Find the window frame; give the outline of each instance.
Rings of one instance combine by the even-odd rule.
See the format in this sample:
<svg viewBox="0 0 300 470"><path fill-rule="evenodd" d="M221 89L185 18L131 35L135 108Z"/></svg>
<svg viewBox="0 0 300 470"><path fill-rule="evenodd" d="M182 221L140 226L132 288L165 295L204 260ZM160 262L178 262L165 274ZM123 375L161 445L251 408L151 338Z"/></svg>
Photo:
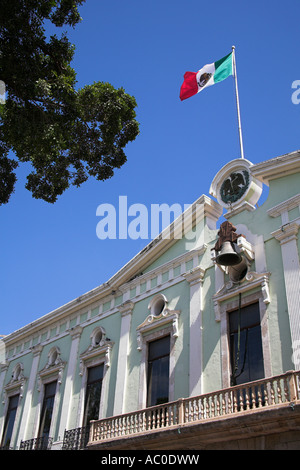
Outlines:
<svg viewBox="0 0 300 470"><path fill-rule="evenodd" d="M235 296L240 292L236 291L232 294L236 297L234 299L230 298L226 299L220 306L221 338L221 352L222 386L223 388L227 388L231 386L230 340L229 316L230 312L238 309L239 303L239 299ZM248 295L245 293L241 295L241 308L242 308L254 303L259 303L259 309L261 333L263 358L263 363L266 378L267 377L272 375L270 353L270 348L268 328L267 317L267 308L263 291L257 291Z"/></svg>
<svg viewBox="0 0 300 470"><path fill-rule="evenodd" d="M169 402L174 401L174 386L175 360L175 344L177 336L176 334L175 336L172 323L154 331L148 329L139 334L139 348L141 355L139 381L138 404L139 409L143 409L147 407L147 375L148 353L148 343L168 335L170 336L170 344L169 367Z"/></svg>
<svg viewBox="0 0 300 470"><path fill-rule="evenodd" d="M89 370L94 368L103 366L102 378L100 379L101 381L100 401L99 406L98 418L96 418L99 419L100 413L101 401L103 390L103 385L104 375L105 363L101 362L98 364L87 367L86 376L86 381L84 397L84 405L82 421L82 426L87 426L90 424L88 423L84 423L85 418L87 393L88 391L88 385L92 385L90 384L93 383L88 381ZM99 378L98 380L93 382L94 383L99 382Z"/></svg>
<svg viewBox="0 0 300 470"><path fill-rule="evenodd" d="M15 430L15 426L19 407L20 401L20 392L19 394L17 390L17 393L13 393L7 397L7 404L6 411L4 415L3 432L2 432L0 448L2 447L6 448L7 444L3 443L8 426L9 419L8 418L8 414L14 409L16 410L13 422L12 430L10 440L10 444L9 442L8 448L11 448L13 442ZM14 397L18 397L18 402L16 408L14 408L10 409L9 404L10 406L10 402Z"/></svg>
<svg viewBox="0 0 300 470"><path fill-rule="evenodd" d="M168 363L169 375L168 380L169 384L168 391L168 398L167 402L171 401L170 400L169 395L170 389L169 391L170 385L170 360L171 340L170 335L165 335L167 336L162 336L151 341L147 341L147 350L148 348L147 355L147 389L146 393L147 393L146 397L146 401L147 407L156 406L156 405L147 404L149 403L149 369L150 361L153 365L153 362L163 358L164 357L168 357ZM152 360L149 358L151 345L157 341L164 339L165 338L169 338L169 349L168 354L164 354L159 356Z"/></svg>
<svg viewBox="0 0 300 470"><path fill-rule="evenodd" d="M57 438L54 434L59 416L58 415L59 407L61 398L60 387L64 370L66 363L61 358L61 353L59 347L53 346L49 351L47 357L47 362L44 368L38 372L37 379L37 389L39 393L38 404L35 417L34 430L34 437L39 437L41 416L43 408L45 393L45 389L46 385L52 382L56 382L56 388L49 434L49 438Z"/></svg>
<svg viewBox="0 0 300 470"><path fill-rule="evenodd" d="M241 354L243 350L243 354L240 355L239 362L239 367L241 375L242 373L241 367L242 368L244 359L247 364L251 365L251 362L249 362L249 356L246 355L246 349L244 350L242 347L242 338L244 335L245 330L246 332L246 338L248 335L252 336L251 330L253 332L255 328L259 327L259 334L257 329L255 334L258 334L261 348L261 359L262 363L263 373L262 377L252 378L240 384L255 380L259 380L265 377L264 363L262 343L262 335L261 326L260 311L259 302L254 302L246 305L241 306L241 322L240 326L241 350ZM235 309L227 312L228 320L229 349L230 355L230 362L231 378L232 376L234 367L236 359L236 355L235 342L238 335L238 323L235 329L231 327L232 315L235 314L239 315L239 309ZM256 312L250 312L250 318L252 314L256 314L256 320L253 316L252 322L243 321L243 315L247 315L246 308L248 307L257 309ZM245 368L244 371L248 370L248 374L252 370L253 373L253 368ZM239 378L240 374L235 377ZM246 342L244 347L246 348ZM236 385L240 385L237 382ZM249 346L249 339L248 344Z"/></svg>
<svg viewBox="0 0 300 470"><path fill-rule="evenodd" d="M15 395L19 395L18 407L16 412L12 434L11 439L11 443L10 447L14 448L18 430L18 426L20 421L22 401L25 386L27 379L24 375L24 368L23 364L19 362L14 367L12 372L11 379L3 388L3 400L4 408L3 419L0 431L1 441L2 444L5 422L8 410L9 403L9 399Z"/></svg>
<svg viewBox="0 0 300 470"><path fill-rule="evenodd" d="M54 414L56 410L56 402L58 391L58 380L53 377L50 377L52 378L43 382L43 399L41 404L39 422L38 434L38 438L43 439L44 437L44 423L43 425L43 429L41 428L45 403L46 398L48 399L50 397L46 397L46 391L48 385L53 384L51 383L55 384L55 392L53 396L54 397L53 401L51 417L51 422L49 431L47 439L51 438L49 437L54 437L53 434L54 427L53 424ZM40 432L43 431L43 434Z"/></svg>
<svg viewBox="0 0 300 470"><path fill-rule="evenodd" d="M110 357L114 342L106 338L106 333L104 328L100 326L95 328L90 336L90 346L80 355L79 374L82 378L79 399L79 403L76 421L76 427L82 427L83 425L86 391L88 376L88 368L99 366L103 364L103 375L98 419L104 418L105 408L107 404L107 400L110 365ZM95 340L98 334L101 333L101 340L99 343Z"/></svg>

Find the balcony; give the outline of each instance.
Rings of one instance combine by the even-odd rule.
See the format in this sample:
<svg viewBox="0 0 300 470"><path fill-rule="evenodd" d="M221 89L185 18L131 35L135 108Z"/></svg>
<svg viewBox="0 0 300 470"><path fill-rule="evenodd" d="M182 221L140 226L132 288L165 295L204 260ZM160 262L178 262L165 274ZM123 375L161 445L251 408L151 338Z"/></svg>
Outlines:
<svg viewBox="0 0 300 470"><path fill-rule="evenodd" d="M21 441L20 446L20 450L51 450L52 442L53 444L53 439L48 437L41 437L39 438L35 438L24 441Z"/></svg>
<svg viewBox="0 0 300 470"><path fill-rule="evenodd" d="M195 449L214 448L218 444L226 447L230 440L231 444L237 440L242 440L264 438L271 436L282 436L285 432L288 440L295 431L299 437L300 425L300 403L299 382L300 372L291 371L281 375L256 381L194 397L183 399L125 414L91 422L90 436L87 448L91 450L118 449ZM298 438L299 445L300 449L300 438Z"/></svg>
<svg viewBox="0 0 300 470"><path fill-rule="evenodd" d="M82 450L86 448L89 438L90 426L86 426L78 428L74 429L64 431L64 436L62 450Z"/></svg>

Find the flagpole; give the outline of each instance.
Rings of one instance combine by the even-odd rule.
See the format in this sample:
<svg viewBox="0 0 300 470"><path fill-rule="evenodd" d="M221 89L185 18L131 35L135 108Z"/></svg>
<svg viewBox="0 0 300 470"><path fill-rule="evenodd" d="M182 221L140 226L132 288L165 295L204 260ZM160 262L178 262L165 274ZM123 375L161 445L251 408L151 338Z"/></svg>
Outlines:
<svg viewBox="0 0 300 470"><path fill-rule="evenodd" d="M242 138L241 119L240 115L239 96L238 91L237 74L236 69L235 50L235 46L232 46L233 70L234 77L235 81L236 103L237 107L238 125L239 136L240 146L241 158L244 158L243 139Z"/></svg>

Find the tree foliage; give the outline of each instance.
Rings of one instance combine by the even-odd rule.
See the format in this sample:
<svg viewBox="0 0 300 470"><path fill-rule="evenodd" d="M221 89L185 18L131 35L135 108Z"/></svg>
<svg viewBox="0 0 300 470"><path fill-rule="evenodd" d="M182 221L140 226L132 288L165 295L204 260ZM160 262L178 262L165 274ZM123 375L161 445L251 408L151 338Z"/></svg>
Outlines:
<svg viewBox="0 0 300 470"><path fill-rule="evenodd" d="M86 0L0 0L1 13L0 18L0 79L5 83L7 94L5 104L1 104L0 125L0 204L7 203L13 191L16 180L15 170L20 162L31 162L32 171L27 178L26 188L32 192L33 197L52 203L71 185L79 186L91 176L99 180L105 180L113 175L115 168L119 168L127 161L124 149L127 143L135 139L139 131L135 113L136 101L121 88L116 90L110 83L95 82L76 91L76 73L70 65L74 54L74 46L69 42L66 33L47 37L45 23L50 22L57 27L68 26L74 27L81 19L77 8ZM11 152L16 156L12 159Z"/></svg>

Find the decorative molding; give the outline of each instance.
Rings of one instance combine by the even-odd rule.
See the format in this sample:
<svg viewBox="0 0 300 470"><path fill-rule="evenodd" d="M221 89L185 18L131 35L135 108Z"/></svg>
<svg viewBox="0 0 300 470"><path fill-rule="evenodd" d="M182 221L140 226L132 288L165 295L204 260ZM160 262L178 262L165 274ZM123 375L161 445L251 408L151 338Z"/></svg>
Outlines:
<svg viewBox="0 0 300 470"><path fill-rule="evenodd" d="M181 312L180 310L170 310L169 308L165 307L161 313L157 316L151 314L147 316L147 317L143 323L137 327L137 344L138 344L137 348L140 352L142 349L142 336L147 334L154 329L158 328L162 328L166 325L172 323L172 336L177 339L178 335L178 322L179 316Z"/></svg>
<svg viewBox="0 0 300 470"><path fill-rule="evenodd" d="M87 351L91 351L96 348L103 346L107 342L106 337L106 333L104 328L100 326L99 326L95 328L90 336L91 343Z"/></svg>
<svg viewBox="0 0 300 470"><path fill-rule="evenodd" d="M284 201L277 205L272 208L268 209L267 212L270 217L276 217L280 216L285 212L289 211L297 207L299 207L299 211L300 209L300 194L298 194L294 196L285 201Z"/></svg>
<svg viewBox="0 0 300 470"><path fill-rule="evenodd" d="M300 171L300 151L299 150L256 164L251 167L251 173L259 180L269 186L269 181L273 179L280 178Z"/></svg>
<svg viewBox="0 0 300 470"><path fill-rule="evenodd" d="M239 284L230 281L223 285L221 289L213 296L214 307L215 313L215 320L219 322L221 319L221 303L231 298L240 293L244 293L249 291L255 288L260 287L262 292L263 302L266 304L270 303L269 282L269 278L272 273L266 273L248 272L246 275L244 280Z"/></svg>
<svg viewBox="0 0 300 470"><path fill-rule="evenodd" d="M72 338L72 340L74 340L81 336L83 329L81 326L78 325L75 327L70 328L69 332Z"/></svg>
<svg viewBox="0 0 300 470"><path fill-rule="evenodd" d="M53 378L53 374L56 377L58 385L61 385L62 381L62 377L64 369L66 362L62 361L60 349L57 347L52 347L48 354L48 358L47 362L45 366L42 370L38 372L37 383L37 387L38 391L41 391L41 385L49 381L50 377Z"/></svg>
<svg viewBox="0 0 300 470"><path fill-rule="evenodd" d="M190 285L194 285L200 282L203 282L204 277L205 273L205 269L200 266L197 266L197 267L184 274L183 275L183 276Z"/></svg>
<svg viewBox="0 0 300 470"><path fill-rule="evenodd" d="M299 229L300 221L300 217L299 220L285 224L282 227L271 233L271 235L279 241L281 245L282 245L289 242L293 240L297 240L297 236Z"/></svg>
<svg viewBox="0 0 300 470"><path fill-rule="evenodd" d="M5 404L7 399L8 398L13 395L17 393L18 393L21 399L23 397L24 387L27 380L27 379L24 375L24 367L22 363L17 363L19 364L16 364L13 370L11 380L4 386L3 391L3 399L2 403Z"/></svg>
<svg viewBox="0 0 300 470"><path fill-rule="evenodd" d="M79 373L80 376L83 376L84 370L87 362L104 355L104 366L109 367L111 363L110 360L111 352L114 342L105 340L101 345L90 345L87 350L83 352L80 356Z"/></svg>
<svg viewBox="0 0 300 470"><path fill-rule="evenodd" d="M124 303L117 307L120 312L122 317L126 316L127 315L132 314L133 308L134 308L134 304L132 301L128 300L124 302Z"/></svg>
<svg viewBox="0 0 300 470"><path fill-rule="evenodd" d="M186 252L148 272L140 275L116 288L112 295L112 287L106 291L106 294L101 297L101 304L96 304L94 298L94 303L90 303L90 308L95 307L100 307L100 313L92 319L90 317L85 321L71 328L67 328L59 335L54 338L58 339L68 334L73 335L80 334L85 323L97 322L99 319L99 315L103 313L101 309L104 303L114 298L117 292L126 296L131 289L137 288L137 292L136 297L140 300L145 297L149 297L149 290L142 293L138 293L139 285L146 282L149 285L151 278L162 276L163 273L169 271L170 275L167 281L151 289L154 293L158 288L162 289L164 284L168 286L183 280L182 274L174 275L174 268L181 266L192 260L194 265L199 263L198 257L204 255L208 245L204 244L203 245L190 251ZM32 344L35 335L38 330L38 343L47 344L53 340L50 336L50 331L53 326L51 319L55 318L55 322L58 326L69 321L64 310L70 304L68 304L45 316L50 319L48 325L44 325L44 317L32 323L33 330L30 333L29 325L2 339L8 352L10 347L14 350L12 356L15 358L23 355L26 349L24 345L29 342L28 351L33 348ZM82 304L77 302L77 321L80 322L79 315L85 312ZM111 313L119 310L119 306L115 305L105 312L105 317ZM46 340L42 340L42 335L48 331ZM69 311L69 320L74 312ZM16 352L18 345L20 348L20 353ZM209 200L213 203L211 207L214 208L214 201ZM9 345L12 344L13 348Z"/></svg>

